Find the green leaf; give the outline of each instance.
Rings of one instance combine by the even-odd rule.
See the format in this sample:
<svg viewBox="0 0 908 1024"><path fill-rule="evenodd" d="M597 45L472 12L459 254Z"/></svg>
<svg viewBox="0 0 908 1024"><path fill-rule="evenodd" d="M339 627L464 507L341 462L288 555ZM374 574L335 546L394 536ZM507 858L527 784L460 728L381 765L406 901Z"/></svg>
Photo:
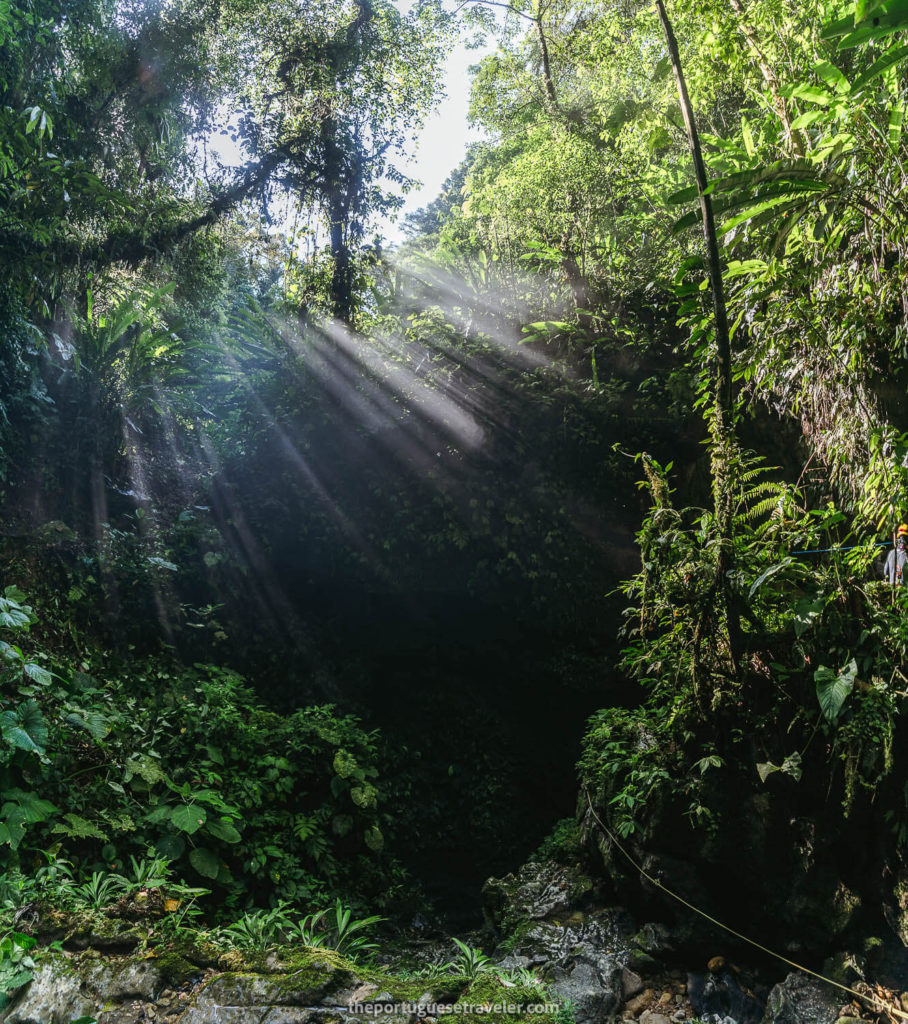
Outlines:
<svg viewBox="0 0 908 1024"><path fill-rule="evenodd" d="M890 147L894 153L897 150L900 143L905 117L905 110L904 106L896 106L891 109L889 118L888 129L888 139Z"/></svg>
<svg viewBox="0 0 908 1024"><path fill-rule="evenodd" d="M803 99L809 102L824 106L828 105L833 101L834 97L829 93L808 85L803 84L796 86L788 91L791 97Z"/></svg>
<svg viewBox="0 0 908 1024"><path fill-rule="evenodd" d="M795 633L798 638L807 631L822 612L825 605L824 598L820 597L815 599L805 598L800 599L795 606L794 621Z"/></svg>
<svg viewBox="0 0 908 1024"><path fill-rule="evenodd" d="M13 802L24 810L26 822L35 823L45 821L52 815L59 812L59 808L49 801L41 798L38 794L32 791L24 791L19 788L3 791L4 807L8 801Z"/></svg>
<svg viewBox="0 0 908 1024"><path fill-rule="evenodd" d="M156 807L146 814L144 820L152 824L161 824L165 822L171 822L173 810L171 806L164 804Z"/></svg>
<svg viewBox="0 0 908 1024"><path fill-rule="evenodd" d="M109 838L107 834L90 821L72 813L67 813L63 815L63 822L54 826L52 833L66 835L76 839L89 838L96 838L106 842Z"/></svg>
<svg viewBox="0 0 908 1024"><path fill-rule="evenodd" d="M761 781L765 783L767 778L771 775L777 772L781 772L790 776L796 781L800 781L802 775L801 760L801 754L797 751L786 757L781 765L777 765L771 762L757 763L756 768Z"/></svg>
<svg viewBox="0 0 908 1024"><path fill-rule="evenodd" d="M185 842L181 836L174 834L168 834L160 837L154 844L155 848L160 855L170 861L175 861L179 859L185 851Z"/></svg>
<svg viewBox="0 0 908 1024"><path fill-rule="evenodd" d="M699 194L698 186L694 185L680 190L667 196L664 201L668 205L680 205L685 204L698 198Z"/></svg>
<svg viewBox="0 0 908 1024"><path fill-rule="evenodd" d="M190 862L197 872L207 878L216 879L219 873L221 865L219 858L212 852L204 848L196 848L190 851L189 858Z"/></svg>
<svg viewBox="0 0 908 1024"><path fill-rule="evenodd" d="M839 51L850 49L870 41L885 38L903 31L908 30L908 2L904 0L888 0L885 4L885 10L879 10L876 15L856 26L852 32L840 40L837 47Z"/></svg>
<svg viewBox="0 0 908 1024"><path fill-rule="evenodd" d="M796 751L785 758L781 767L782 772L789 775L797 781L801 781L802 773L801 756L800 752Z"/></svg>
<svg viewBox="0 0 908 1024"><path fill-rule="evenodd" d="M857 673L856 661L852 659L839 674L824 666L820 666L815 672L814 676L818 700L822 711L828 722L834 724L837 719L848 696L853 689Z"/></svg>
<svg viewBox="0 0 908 1024"><path fill-rule="evenodd" d="M672 234L678 234L684 230L694 225L702 222L702 215L699 205L696 209L690 212L679 219L673 224L671 230Z"/></svg>
<svg viewBox="0 0 908 1024"><path fill-rule="evenodd" d="M755 154L755 147L752 133L748 122L744 116L741 117L741 127L742 137L748 157L752 158Z"/></svg>
<svg viewBox="0 0 908 1024"><path fill-rule="evenodd" d="M752 598L762 585L778 573L792 564L794 560L790 557L785 559L781 562L766 569L754 582L749 589L748 594L748 598Z"/></svg>
<svg viewBox="0 0 908 1024"><path fill-rule="evenodd" d="M795 130L810 126L818 121L824 120L828 118L828 112L824 110L818 111L809 111L796 118L792 123L791 127Z"/></svg>
<svg viewBox="0 0 908 1024"><path fill-rule="evenodd" d="M25 674L42 686L48 686L52 683L53 677L49 671L38 665L33 663L25 663L24 668Z"/></svg>
<svg viewBox="0 0 908 1024"><path fill-rule="evenodd" d="M34 948L37 944L37 938L23 933L15 932L11 932L9 936L13 943L21 949L27 951Z"/></svg>
<svg viewBox="0 0 908 1024"><path fill-rule="evenodd" d="M354 825L354 818L350 815L336 815L332 820L332 831L339 836L345 836L351 831Z"/></svg>
<svg viewBox="0 0 908 1024"><path fill-rule="evenodd" d="M157 761L147 755L142 754L127 760L125 767L127 771L124 781L128 782L134 775L139 777L150 785L166 779L166 776Z"/></svg>
<svg viewBox="0 0 908 1024"><path fill-rule="evenodd" d="M377 852L381 851L384 845L384 837L378 826L373 826L364 833L364 840L367 847L372 851Z"/></svg>
<svg viewBox="0 0 908 1024"><path fill-rule="evenodd" d="M103 740L110 731L109 719L99 713L91 712L83 714L71 713L66 716L64 720L69 725L86 731L96 740Z"/></svg>
<svg viewBox="0 0 908 1024"><path fill-rule="evenodd" d="M3 842L8 844L12 850L16 850L21 842L25 835L25 825L27 821L27 815L24 809L16 804L6 803L0 810L3 820L4 835Z"/></svg>
<svg viewBox="0 0 908 1024"><path fill-rule="evenodd" d="M853 22L856 27L861 21L866 19L871 16L874 12L885 4L888 0L856 0Z"/></svg>
<svg viewBox="0 0 908 1024"><path fill-rule="evenodd" d="M2 982L6 991L8 992L28 983L34 977L34 971L26 967L20 967L20 968L2 976Z"/></svg>
<svg viewBox="0 0 908 1024"><path fill-rule="evenodd" d="M171 821L176 827L190 835L194 834L206 822L207 816L204 808L197 805L182 804L173 809L171 816Z"/></svg>
<svg viewBox="0 0 908 1024"><path fill-rule="evenodd" d="M233 824L224 820L214 819L208 821L206 827L209 834L228 843L237 843L242 839L240 834Z"/></svg>
<svg viewBox="0 0 908 1024"><path fill-rule="evenodd" d="M840 89L848 87L848 82L841 70L830 62L825 61L815 65L814 69L815 73L829 86Z"/></svg>
<svg viewBox="0 0 908 1024"><path fill-rule="evenodd" d="M4 740L12 746L29 752L44 753L48 735L47 727L39 706L33 699L21 703L15 712L7 710L0 715L0 730Z"/></svg>
<svg viewBox="0 0 908 1024"><path fill-rule="evenodd" d="M852 88L853 93L880 77L888 69L908 57L908 45L894 46L885 53L865 72L854 81Z"/></svg>
<svg viewBox="0 0 908 1024"><path fill-rule="evenodd" d="M34 618L29 607L23 605L14 598L10 598L8 587L6 597L0 598L0 625L12 629L28 629Z"/></svg>

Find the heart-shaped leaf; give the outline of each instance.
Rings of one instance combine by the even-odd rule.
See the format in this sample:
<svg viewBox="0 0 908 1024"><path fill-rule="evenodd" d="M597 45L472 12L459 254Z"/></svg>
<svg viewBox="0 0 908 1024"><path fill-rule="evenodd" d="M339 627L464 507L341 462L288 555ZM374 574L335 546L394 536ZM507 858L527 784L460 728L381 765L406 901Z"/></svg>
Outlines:
<svg viewBox="0 0 908 1024"><path fill-rule="evenodd" d="M194 834L207 820L205 809L197 805L182 804L174 808L171 815L171 821L176 827L190 835Z"/></svg>
<svg viewBox="0 0 908 1024"><path fill-rule="evenodd" d="M846 699L853 689L857 673L856 661L852 659L838 674L825 666L821 666L815 671L814 676L818 700L822 711L827 721L833 725L838 718Z"/></svg>

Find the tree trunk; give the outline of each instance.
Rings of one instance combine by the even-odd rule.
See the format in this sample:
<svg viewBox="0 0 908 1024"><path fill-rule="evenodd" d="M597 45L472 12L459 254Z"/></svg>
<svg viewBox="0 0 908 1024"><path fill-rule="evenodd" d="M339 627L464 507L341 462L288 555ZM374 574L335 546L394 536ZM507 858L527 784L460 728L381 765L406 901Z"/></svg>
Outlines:
<svg viewBox="0 0 908 1024"><path fill-rule="evenodd" d="M738 618L731 597L729 574L733 564L733 533L730 464L734 443L732 376L730 341L719 247L710 195L706 191L709 184L693 111L686 85L675 35L663 0L656 0L657 7L674 73L697 183L713 305L715 337L717 346L716 389L712 429L713 435L712 468L714 506L719 545L716 569L716 592L727 623L730 652L735 666L740 652L740 635Z"/></svg>
<svg viewBox="0 0 908 1024"><path fill-rule="evenodd" d="M552 74L549 51L542 20L544 15L540 4L533 19L539 45L542 64L545 104L549 114L558 113L557 95Z"/></svg>
<svg viewBox="0 0 908 1024"><path fill-rule="evenodd" d="M330 218L329 231L332 260L332 275L330 288L332 312L335 318L345 324L351 325L353 317L353 303L352 257L346 238L346 217L340 197L333 197L330 206Z"/></svg>

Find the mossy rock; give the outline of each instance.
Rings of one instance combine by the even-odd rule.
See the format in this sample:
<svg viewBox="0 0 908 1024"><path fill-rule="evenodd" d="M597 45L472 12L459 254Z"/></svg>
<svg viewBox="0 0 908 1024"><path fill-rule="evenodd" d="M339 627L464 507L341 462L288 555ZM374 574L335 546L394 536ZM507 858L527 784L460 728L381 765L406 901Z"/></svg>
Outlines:
<svg viewBox="0 0 908 1024"><path fill-rule="evenodd" d="M168 949L156 953L154 960L155 964L167 986L173 988L178 988L184 985L192 979L200 975L199 967L184 957L178 950Z"/></svg>
<svg viewBox="0 0 908 1024"><path fill-rule="evenodd" d="M546 861L525 863L517 873L508 875L500 879L488 879L482 889L487 915L493 928L500 934L510 934L521 922L544 920L557 916L566 917L579 908L595 888L593 881L576 867Z"/></svg>

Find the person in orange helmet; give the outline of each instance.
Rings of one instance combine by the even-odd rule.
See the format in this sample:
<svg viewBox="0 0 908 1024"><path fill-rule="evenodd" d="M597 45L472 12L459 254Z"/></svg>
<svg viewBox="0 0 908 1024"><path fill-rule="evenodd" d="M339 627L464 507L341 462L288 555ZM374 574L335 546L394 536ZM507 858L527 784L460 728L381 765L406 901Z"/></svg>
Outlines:
<svg viewBox="0 0 908 1024"><path fill-rule="evenodd" d="M903 585L908 579L908 532L908 524L903 523L898 528L895 540L895 547L888 554L884 568L884 579L892 585Z"/></svg>

